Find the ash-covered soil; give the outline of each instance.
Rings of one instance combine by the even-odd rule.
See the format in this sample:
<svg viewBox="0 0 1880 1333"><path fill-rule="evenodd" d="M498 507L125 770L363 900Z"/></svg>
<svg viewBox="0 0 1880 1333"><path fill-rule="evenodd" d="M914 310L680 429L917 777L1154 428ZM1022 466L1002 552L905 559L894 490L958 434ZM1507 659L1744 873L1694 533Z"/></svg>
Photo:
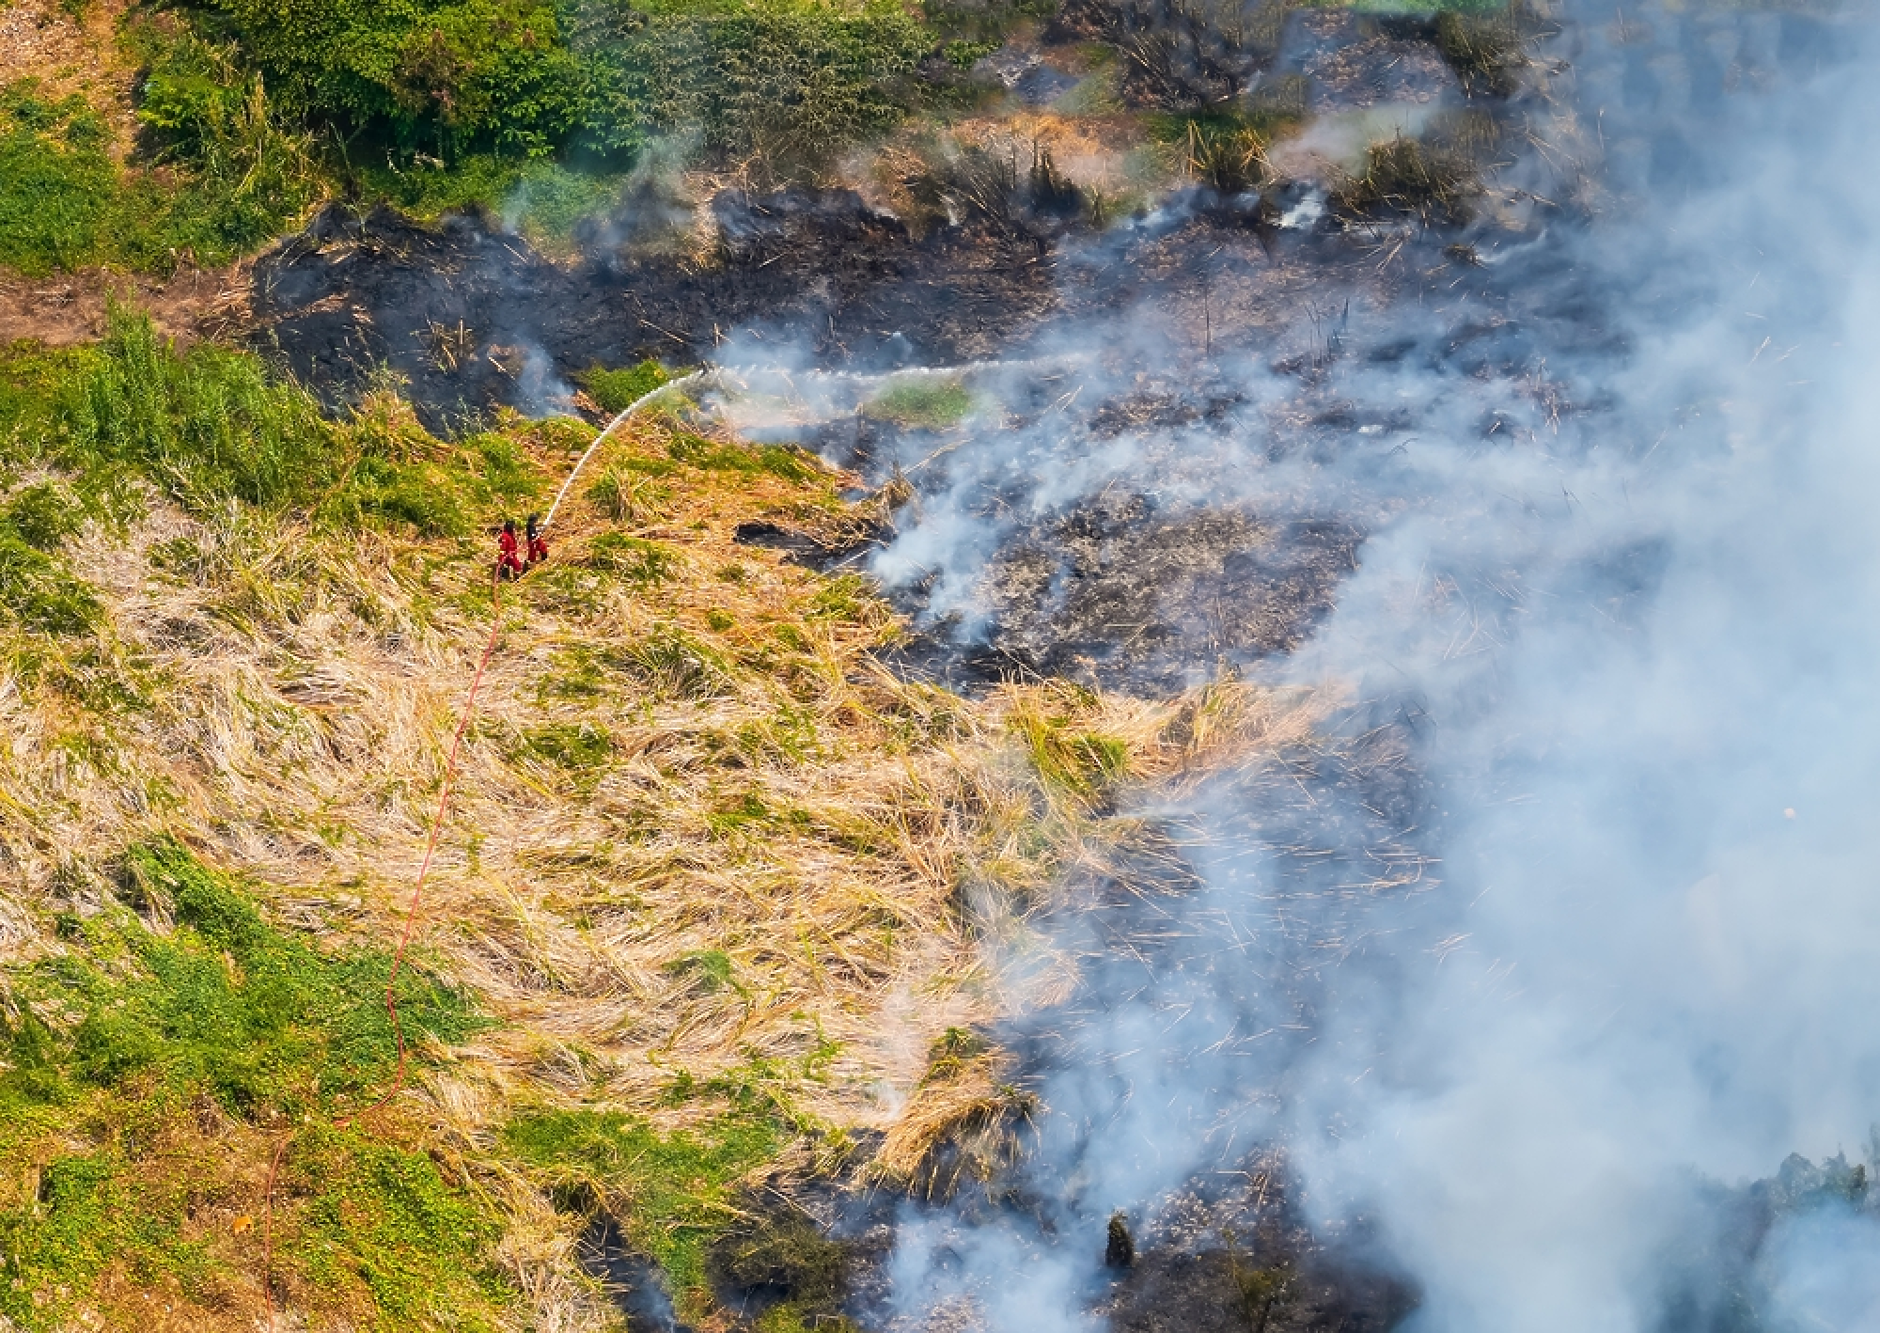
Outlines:
<svg viewBox="0 0 1880 1333"><path fill-rule="evenodd" d="M1417 1306L1416 1289L1403 1275L1381 1261L1375 1243L1361 1222L1330 1235L1317 1235L1297 1217L1283 1161L1268 1155L1242 1164L1242 1169L1199 1182L1167 1202L1132 1239L1134 1255L1128 1266L1116 1265L1117 1281L1100 1307L1114 1333L1350 1333L1385 1333Z"/></svg>
<svg viewBox="0 0 1880 1333"><path fill-rule="evenodd" d="M582 370L654 357L673 365L708 361L728 341L821 365L875 370L1016 355L1091 318L1125 312L1208 355L1296 321L1302 305L1316 301L1332 311L1356 289L1382 280L1365 248L1331 236L1277 233L1267 205L1198 193L1172 199L1153 217L1106 235L1074 235L1047 221L985 220L938 226L921 235L847 191L789 190L763 196L727 191L709 204L719 243L711 255L670 255L598 243L574 261L552 262L481 215L455 215L430 228L382 208L361 218L336 205L254 265L249 337L279 353L297 376L336 406L360 394L387 368L399 375L426 422L446 430L479 411L506 404L532 412L566 407L570 383Z"/></svg>
<svg viewBox="0 0 1880 1333"><path fill-rule="evenodd" d="M1226 662L1237 665L1294 649L1332 607L1339 581L1356 567L1361 531L1339 518L1265 520L1239 509L1183 508L1166 512L1151 495L1109 494L1021 535L993 557L982 592L995 611L979 635L985 648L962 657L948 653L943 630L904 649L903 663L952 670L956 683L1005 676L1057 676L1148 692L1173 692Z"/></svg>

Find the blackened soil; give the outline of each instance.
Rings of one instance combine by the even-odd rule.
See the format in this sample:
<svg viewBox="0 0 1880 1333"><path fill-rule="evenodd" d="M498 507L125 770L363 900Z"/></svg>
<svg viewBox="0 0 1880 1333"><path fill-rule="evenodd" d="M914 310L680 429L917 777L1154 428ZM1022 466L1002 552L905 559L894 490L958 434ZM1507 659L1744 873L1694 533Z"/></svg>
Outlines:
<svg viewBox="0 0 1880 1333"><path fill-rule="evenodd" d="M1337 583L1355 567L1360 533L1334 520L1296 521L1272 527L1243 512L1210 510L1159 515L1144 497L1107 497L1060 520L1039 538L1003 553L994 574L1002 610L989 639L1009 655L1034 663L1041 675L1077 674L1080 668L1100 681L1177 688L1221 659L1239 663L1294 649L1332 606Z"/></svg>
<svg viewBox="0 0 1880 1333"><path fill-rule="evenodd" d="M1121 1271L1102 1309L1115 1333L1386 1333L1416 1306L1416 1290L1394 1270L1379 1263L1362 1224L1335 1236L1317 1237L1299 1223L1289 1203L1284 1163L1269 1157L1227 1177L1244 1183L1230 1189L1195 1187L1173 1198L1135 1237L1134 1263Z"/></svg>
<svg viewBox="0 0 1880 1333"><path fill-rule="evenodd" d="M1323 1333L1386 1333L1411 1305L1401 1284L1379 1274L1355 1272L1317 1257L1303 1264L1276 1251L1213 1249L1197 1253L1167 1252L1140 1258L1118 1295L1110 1326L1117 1333Z"/></svg>
<svg viewBox="0 0 1880 1333"><path fill-rule="evenodd" d="M992 612L977 649L963 649L939 633L901 646L898 666L915 674L943 676L959 687L1003 679L1059 676L1150 693L1175 692L1227 664L1238 666L1295 649L1334 605L1338 584L1356 567L1362 532L1339 518L1299 518L1269 522L1237 509L1189 509L1162 513L1148 496L1109 494L1022 534L994 557L980 595Z"/></svg>
<svg viewBox="0 0 1880 1333"><path fill-rule="evenodd" d="M900 219L871 210L854 192L789 190L762 197L727 191L710 204L719 240L711 255L662 255L596 243L579 259L554 263L480 215L453 215L432 228L382 208L362 218L337 205L254 264L249 337L278 354L331 408L349 403L389 369L432 429L448 429L498 405L567 411L572 381L589 366L624 366L649 355L671 364L696 364L733 339L762 346L783 340L822 366L945 364L1010 353L1050 327L1075 332L1083 320L1128 311L1135 326L1200 355L1266 353L1303 308L1338 310L1358 291L1380 286L1376 265L1356 246L1334 235L1273 236L1258 198L1222 200L1204 192L1170 202L1171 223L1137 225L1091 237L1027 216L982 217L915 236Z"/></svg>
<svg viewBox="0 0 1880 1333"><path fill-rule="evenodd" d="M254 337L277 348L295 373L333 405L355 396L385 367L408 380L407 393L434 428L496 406L565 407L568 377L592 365L619 366L651 355L672 364L697 362L728 338L790 336L823 363L945 361L981 356L1031 329L1053 302L1046 242L1021 227L941 228L917 240L898 219L869 210L853 193L789 191L759 198L729 191L712 203L722 243L708 262L601 250L569 265L553 263L481 218L464 214L430 229L383 209L360 219L335 206L254 266Z"/></svg>

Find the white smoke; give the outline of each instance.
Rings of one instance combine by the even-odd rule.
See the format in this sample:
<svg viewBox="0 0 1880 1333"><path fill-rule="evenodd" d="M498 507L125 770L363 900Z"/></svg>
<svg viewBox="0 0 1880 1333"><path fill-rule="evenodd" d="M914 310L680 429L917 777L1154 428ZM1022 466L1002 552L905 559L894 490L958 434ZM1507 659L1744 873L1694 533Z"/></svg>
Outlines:
<svg viewBox="0 0 1880 1333"><path fill-rule="evenodd" d="M1394 299L1341 270L1345 305L1216 348L1140 306L1057 335L1039 354L1083 366L1044 393L1028 373L988 383L1011 417L956 444L923 482L919 512L877 567L891 582L929 581L933 607L977 627L976 592L1001 541L1110 487L1133 487L1171 505L1246 505L1263 514L1346 513L1370 530L1357 571L1303 652L1256 668L1278 682L1351 684L1353 733L1396 718L1415 738L1420 793L1396 809L1309 809L1280 783L1218 782L1182 812L1200 882L1125 950L1105 932L1146 926L1142 911L1070 915L1059 928L1088 959L1081 1000L1016 1031L1038 1044L1044 1116L1028 1182L1043 1214L908 1209L892 1269L902 1314L971 1300L985 1329L1046 1333L1091 1327L1108 1211L1142 1208L1263 1141L1283 1142L1323 1227L1365 1213L1422 1290L1418 1333L1686 1333L1722 1326L1675 1313L1668 1253L1718 1190L1768 1175L1791 1151L1818 1158L1865 1144L1880 1098L1880 904L1871 849L1880 799L1880 557L1873 514L1880 489L1880 261L1869 220L1880 215L1872 139L1880 92L1851 55L1869 40L1861 17L1587 3L1537 57L1557 67L1542 145L1508 175L1527 184L1523 232L1474 235L1493 282L1476 295L1427 282ZM1829 1211L1784 1218L1756 1252L1757 1316L1768 1329L1880 1329L1880 1233L1868 1215ZM1300 879L1285 852L1289 837L1356 859L1389 842L1442 859L1438 880ZM1147 383L1226 403L1216 419L1100 432L1088 410ZM1542 226L1545 184L1572 188L1574 155L1588 164L1598 216ZM1142 229L1065 260L1065 273L1108 272ZM1311 373L1272 369L1303 355Z"/></svg>

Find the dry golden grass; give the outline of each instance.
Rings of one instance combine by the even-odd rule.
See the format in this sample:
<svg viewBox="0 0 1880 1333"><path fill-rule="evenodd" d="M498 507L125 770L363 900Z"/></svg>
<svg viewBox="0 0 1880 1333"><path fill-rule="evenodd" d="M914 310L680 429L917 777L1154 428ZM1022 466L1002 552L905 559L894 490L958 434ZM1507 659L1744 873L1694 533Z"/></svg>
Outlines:
<svg viewBox="0 0 1880 1333"><path fill-rule="evenodd" d="M511 1220L499 1256L533 1306L533 1329L597 1330L612 1316L575 1261L572 1228L527 1181L490 1164L493 1129L518 1100L608 1105L674 1125L700 1113L659 1099L679 1071L701 1079L756 1059L836 1051L825 1072L792 1089L793 1105L823 1123L885 1130L879 1171L908 1180L951 1127L996 1119L1013 1106L993 1050L933 1077L933 1043L948 1029L984 1025L1042 985L994 973L977 937L1039 906L1074 868L1101 874L1132 821L1098 817L1123 782L1179 785L1307 738L1313 714L1300 702L1226 682L1173 702L1145 703L1054 684L1007 687L973 702L893 678L871 654L900 631L892 615L857 585L819 576L732 540L736 525L758 517L833 536L856 523L825 477L667 466L673 422L639 422L595 459L601 498L575 488L547 566L503 590L502 627L423 907L418 949L444 973L472 987L500 1024L414 1087L398 1114L424 1118L497 1195ZM185 838L209 861L262 879L278 920L382 946L396 931L417 871L458 711L489 626L487 546L362 534L340 542L246 511L203 523L159 504L125 536L96 532L74 548L74 569L100 589L111 619L101 663L65 662L53 670L142 681L148 704L117 713L90 711L19 651L0 665L0 864L14 889L0 899L0 963L53 948L49 912L101 899L115 850L164 829ZM551 485L571 458L567 433L510 424ZM228 1185L251 1215L259 1180Z"/></svg>

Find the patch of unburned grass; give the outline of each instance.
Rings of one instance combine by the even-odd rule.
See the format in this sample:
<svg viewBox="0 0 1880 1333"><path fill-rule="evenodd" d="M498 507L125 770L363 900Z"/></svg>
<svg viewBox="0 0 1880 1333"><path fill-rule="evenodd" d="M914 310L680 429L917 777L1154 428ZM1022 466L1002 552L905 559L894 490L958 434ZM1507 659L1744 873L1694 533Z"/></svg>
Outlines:
<svg viewBox="0 0 1880 1333"><path fill-rule="evenodd" d="M605 412L618 414L670 380L671 376L658 362L648 359L633 366L611 369L595 366L577 378L579 383Z"/></svg>
<svg viewBox="0 0 1880 1333"><path fill-rule="evenodd" d="M93 589L72 575L61 562L27 541L15 527L0 524L0 609L16 628L43 635L72 636L88 634L97 628L104 613Z"/></svg>
<svg viewBox="0 0 1880 1333"><path fill-rule="evenodd" d="M958 381L921 378L892 383L864 407L867 414L910 428L941 429L957 424L972 412L974 403L971 393Z"/></svg>
<svg viewBox="0 0 1880 1333"><path fill-rule="evenodd" d="M269 922L243 887L204 866L174 841L133 846L123 857L125 891L145 916L118 907L61 921L62 949L5 977L13 1017L0 1022L0 1176L37 1181L23 1193L0 1192L0 1313L24 1330L51 1329L96 1316L100 1278L113 1266L126 1268L135 1288L215 1311L260 1306L251 1232L261 1204L256 1191L272 1128L292 1124L276 1198L277 1272L302 1307L344 1313L381 1328L494 1327L513 1297L485 1257L498 1224L481 1198L444 1180L432 1158L403 1135L320 1128L337 1111L358 1106L388 1082L398 1054L383 996L391 959L382 952L326 948ZM466 996L409 967L398 982L401 1018L420 1060L431 1042L459 1041L484 1025Z"/></svg>
<svg viewBox="0 0 1880 1333"><path fill-rule="evenodd" d="M246 84L197 42L188 49L195 64L221 72L225 84L160 52L147 85L142 115L156 133L169 132L174 147L164 173L122 166L113 154L112 129L80 96L55 97L30 78L0 88L0 210L0 265L34 277L101 263L149 271L170 271L187 255L205 263L221 262L256 248L279 233L316 191L305 143L279 127L258 84Z"/></svg>
<svg viewBox="0 0 1880 1333"><path fill-rule="evenodd" d="M672 547L661 543L608 531L595 538L588 544L585 560L592 567L616 575L637 586L649 587L671 579L678 554Z"/></svg>
<svg viewBox="0 0 1880 1333"><path fill-rule="evenodd" d="M597 1200L620 1220L628 1241L659 1264L686 1313L709 1308L708 1252L711 1244L737 1216L733 1201L738 1182L775 1159L791 1136L788 1128L770 1115L734 1109L692 1128L662 1133L646 1119L618 1111L547 1110L515 1118L501 1132L505 1146L569 1201Z"/></svg>
<svg viewBox="0 0 1880 1333"><path fill-rule="evenodd" d="M788 482L807 482L823 476L823 469L814 458L797 449L781 445L750 446L739 443L727 443L679 431L672 436L667 449L673 459L699 469L750 474L765 473Z"/></svg>

